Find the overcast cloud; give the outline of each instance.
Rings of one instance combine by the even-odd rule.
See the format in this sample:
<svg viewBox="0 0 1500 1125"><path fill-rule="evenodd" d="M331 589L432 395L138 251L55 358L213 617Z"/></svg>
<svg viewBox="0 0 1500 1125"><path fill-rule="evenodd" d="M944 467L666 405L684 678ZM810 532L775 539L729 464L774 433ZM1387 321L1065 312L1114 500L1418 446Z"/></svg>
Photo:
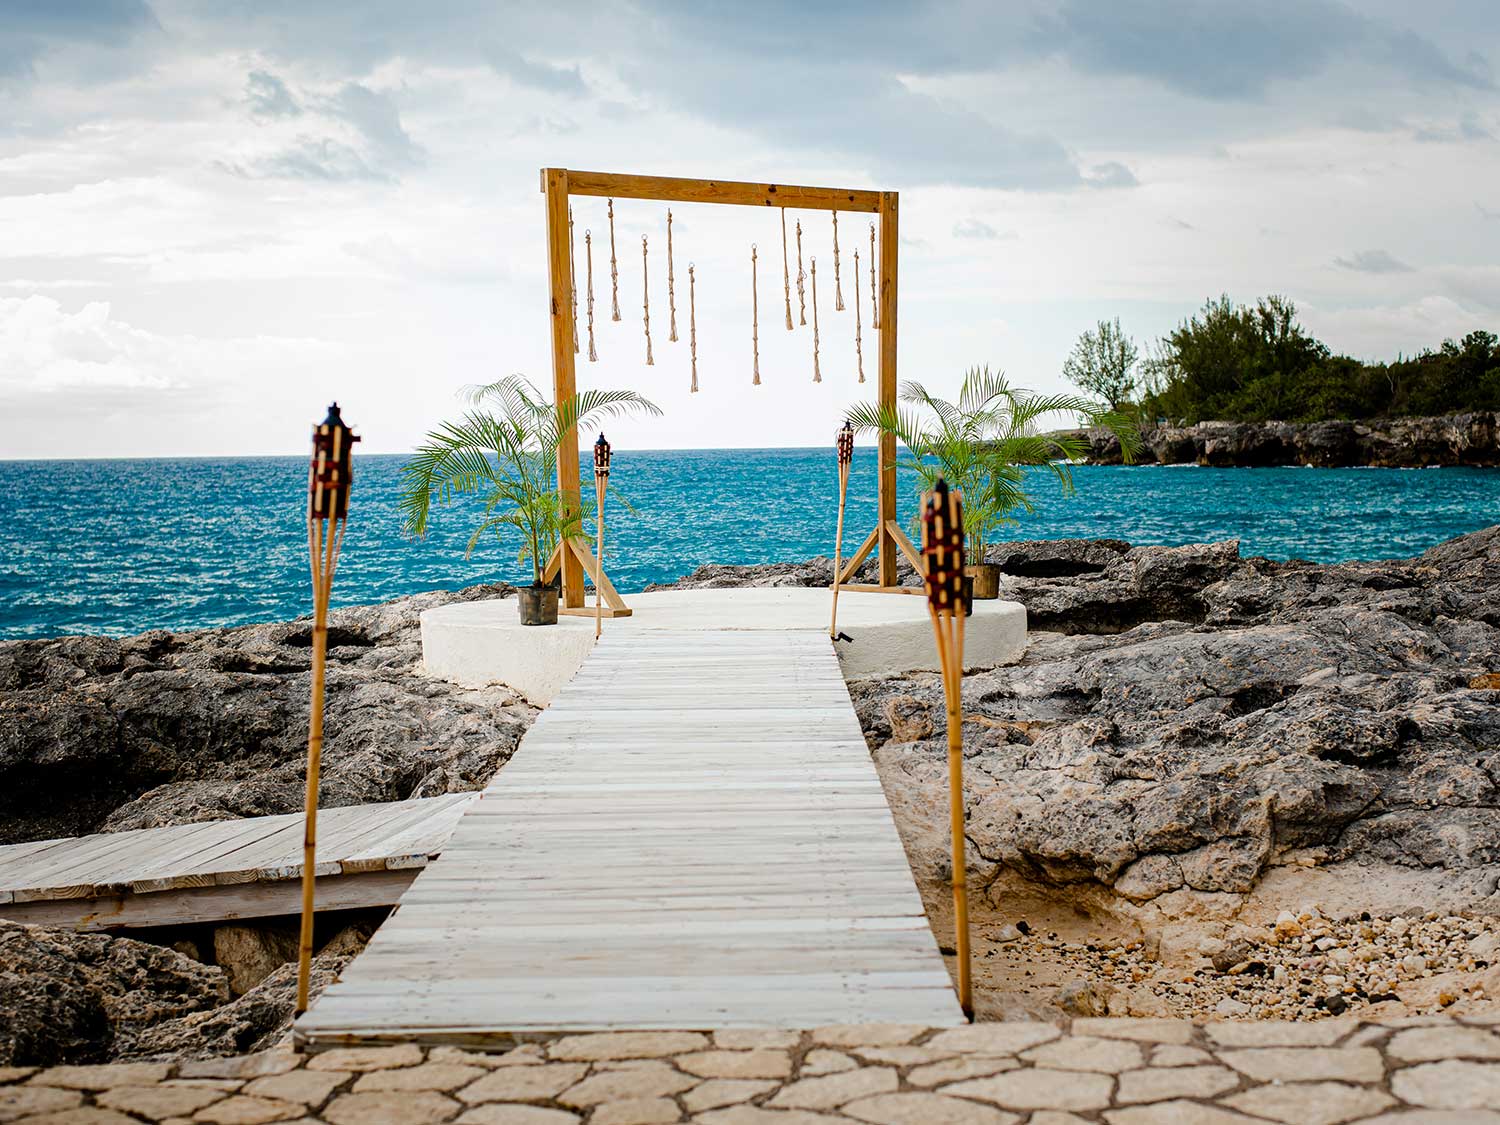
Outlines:
<svg viewBox="0 0 1500 1125"><path fill-rule="evenodd" d="M1211 296L1286 293L1330 346L1368 359L1412 352L1477 327L1500 328L1500 103L1494 67L1500 36L1490 0L1369 0L946 2L530 4L284 0L0 0L0 456L301 452L309 423L337 396L373 451L404 451L453 407L456 387L516 370L548 378L545 262L537 171L543 165L885 188L902 192L901 373L950 386L969 364L1001 365L1021 385L1056 389L1070 343L1096 319L1116 316L1140 340L1164 332ZM844 314L822 293L823 383L812 384L809 334L784 332L776 217L731 208L674 208L678 319L687 261L696 264L701 394L688 396L686 343L668 344L663 207L621 200L616 209L622 323L598 316L599 364L579 363L584 385L639 387L668 412L610 433L625 446L823 444L845 405L869 392L855 381L853 252L869 267L865 219L840 217ZM581 308L585 230L594 235L596 299L608 303L608 234L601 201L575 201ZM762 387L750 387L750 244L759 250ZM644 367L639 246L650 237L656 365ZM833 285L830 221L810 212L799 217L823 287Z"/></svg>

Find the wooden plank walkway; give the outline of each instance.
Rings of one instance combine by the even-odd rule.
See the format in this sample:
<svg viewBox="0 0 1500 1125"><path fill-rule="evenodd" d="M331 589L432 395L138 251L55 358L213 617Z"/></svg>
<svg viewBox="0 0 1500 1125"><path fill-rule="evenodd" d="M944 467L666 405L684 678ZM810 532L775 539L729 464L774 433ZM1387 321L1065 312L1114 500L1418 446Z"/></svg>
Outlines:
<svg viewBox="0 0 1500 1125"><path fill-rule="evenodd" d="M645 631L605 638L525 737L518 751L461 819L442 856L419 877L367 949L297 1024L298 1039L312 1047L400 1040L495 1045L530 1034L586 1029L776 1027L887 1021L939 1026L963 1021L827 635L817 631Z"/></svg>
<svg viewBox="0 0 1500 1125"><path fill-rule="evenodd" d="M92 930L288 913L299 911L304 817L300 813L218 821L0 846L0 918ZM441 850L464 810L478 795L464 792L435 798L325 809L320 813L318 846L319 910L394 903L432 856Z"/></svg>

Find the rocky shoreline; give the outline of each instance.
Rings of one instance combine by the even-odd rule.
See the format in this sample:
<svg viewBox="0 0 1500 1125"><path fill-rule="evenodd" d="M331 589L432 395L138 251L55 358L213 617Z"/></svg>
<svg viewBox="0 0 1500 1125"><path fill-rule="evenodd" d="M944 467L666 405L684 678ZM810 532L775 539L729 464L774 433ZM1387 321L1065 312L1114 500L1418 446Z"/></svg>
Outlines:
<svg viewBox="0 0 1500 1125"><path fill-rule="evenodd" d="M1285 466L1418 468L1440 466L1500 467L1500 424L1492 411L1441 416L1309 423L1206 421L1188 426L1164 426L1143 431L1144 447L1135 460L1137 464L1193 464L1217 467L1256 467ZM1116 465L1123 463L1118 437L1102 429L1072 431L1089 441L1089 464Z"/></svg>
<svg viewBox="0 0 1500 1125"><path fill-rule="evenodd" d="M1309 1019L1340 1013L1485 1012L1500 990L1493 919L1500 911L1500 526L1447 542L1410 561L1326 565L1241 558L1236 543L1136 548L1115 540L1034 541L994 547L1007 596L1027 606L1033 639L1020 664L970 674L963 693L971 858L976 893L981 1015L991 1017L1127 1014ZM232 629L0 643L0 797L7 841L298 810L309 660L306 621ZM235 1054L277 1041L290 1019L289 977L264 926L224 943L217 934L107 937L0 924L0 1066ZM339 805L478 789L509 757L536 712L505 689L465 690L421 675L417 615L432 604L506 595L506 587L479 587L335 612L323 801ZM949 933L942 691L936 675L917 673L848 684L940 942ZM826 585L832 566L817 558L801 564L701 568L679 586ZM343 920L321 956L325 981L360 947L376 918ZM259 974L246 978L226 948L255 947Z"/></svg>

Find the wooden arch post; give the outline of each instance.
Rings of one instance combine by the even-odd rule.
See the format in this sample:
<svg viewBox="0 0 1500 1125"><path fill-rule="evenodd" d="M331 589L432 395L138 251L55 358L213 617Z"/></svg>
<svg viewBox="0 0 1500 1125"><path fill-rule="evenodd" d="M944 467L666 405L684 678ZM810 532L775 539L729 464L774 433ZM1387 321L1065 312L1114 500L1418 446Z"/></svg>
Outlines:
<svg viewBox="0 0 1500 1125"><path fill-rule="evenodd" d="M678 203L701 203L866 213L877 216L880 230L878 296L880 312L877 385L880 404L894 406L897 395L897 273L899 248L898 195L893 192L619 174L551 168L541 170L541 188L545 197L554 399L557 403L576 394L571 250L568 227L569 200L572 195ZM882 435L877 446L878 500L877 525L843 569L850 576L878 548L878 583L869 585L842 583L844 589L921 594L922 589L897 586L897 551L907 554L921 574L921 561L897 523L896 452L894 436ZM585 551L570 551L565 544L554 561L562 568L562 612L585 610L584 567L590 565L590 576L605 584L606 599L614 592L601 566L583 562ZM558 453L558 483L565 511L579 510L579 449L576 428L563 436Z"/></svg>

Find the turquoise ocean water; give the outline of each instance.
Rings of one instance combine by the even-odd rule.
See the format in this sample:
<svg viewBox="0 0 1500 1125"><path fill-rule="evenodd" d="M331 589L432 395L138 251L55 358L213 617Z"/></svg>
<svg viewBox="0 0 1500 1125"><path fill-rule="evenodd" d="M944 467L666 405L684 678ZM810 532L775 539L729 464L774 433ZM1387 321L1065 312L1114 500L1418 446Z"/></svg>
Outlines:
<svg viewBox="0 0 1500 1125"><path fill-rule="evenodd" d="M305 530L306 459L286 458L0 462L0 638L86 633L130 634L152 628L189 628L293 618L309 611ZM1445 539L1500 521L1500 470L1246 469L1087 467L1076 470L1077 494L1064 497L1045 472L1035 481L1038 511L1010 531L1009 538L1118 537L1139 544L1176 544L1238 537L1246 554L1325 561L1411 556ZM636 510L610 509L606 519L608 567L622 593L680 577L703 563L791 561L832 552L838 480L831 448L736 451L618 451L612 480ZM530 577L515 561L515 543L489 543L464 559L473 504L438 512L434 533L418 544L402 537L396 506L401 456L358 456L354 504L335 589L337 604L374 602L411 592ZM856 546L874 525L874 451L861 448L852 471L846 541ZM915 509L914 484L902 480L902 518Z"/></svg>

